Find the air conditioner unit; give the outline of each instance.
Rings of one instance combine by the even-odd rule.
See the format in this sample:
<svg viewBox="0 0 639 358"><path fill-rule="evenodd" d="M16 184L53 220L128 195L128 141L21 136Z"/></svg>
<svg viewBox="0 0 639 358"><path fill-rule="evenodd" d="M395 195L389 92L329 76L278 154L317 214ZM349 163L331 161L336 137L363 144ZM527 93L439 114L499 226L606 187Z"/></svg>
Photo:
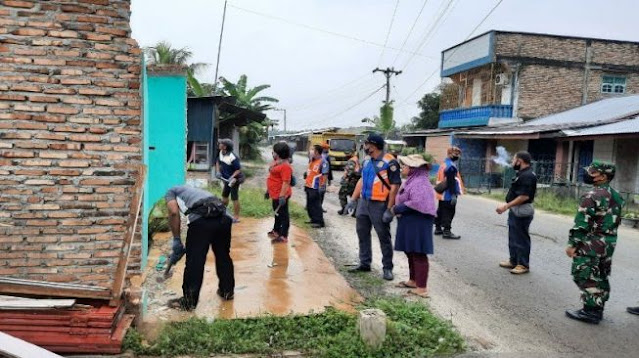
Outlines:
<svg viewBox="0 0 639 358"><path fill-rule="evenodd" d="M495 78L495 84L498 85L505 85L509 84L509 78L508 74L504 73L499 73L501 74L497 74Z"/></svg>

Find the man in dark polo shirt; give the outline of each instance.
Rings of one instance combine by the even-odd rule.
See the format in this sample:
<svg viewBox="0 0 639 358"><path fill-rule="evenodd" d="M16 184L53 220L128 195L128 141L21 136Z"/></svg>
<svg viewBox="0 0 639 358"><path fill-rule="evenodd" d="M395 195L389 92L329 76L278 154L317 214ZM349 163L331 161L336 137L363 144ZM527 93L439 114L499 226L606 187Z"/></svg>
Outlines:
<svg viewBox="0 0 639 358"><path fill-rule="evenodd" d="M499 206L496 210L497 214L501 214L508 210L509 245L510 259L500 262L500 267L509 269L512 274L523 274L529 272L529 258L531 247L531 241L529 233L529 228L534 216L534 211L533 204L536 192L537 178L531 167L532 158L528 152L523 151L518 153L513 157L512 167L518 172L514 179L506 197L506 204Z"/></svg>

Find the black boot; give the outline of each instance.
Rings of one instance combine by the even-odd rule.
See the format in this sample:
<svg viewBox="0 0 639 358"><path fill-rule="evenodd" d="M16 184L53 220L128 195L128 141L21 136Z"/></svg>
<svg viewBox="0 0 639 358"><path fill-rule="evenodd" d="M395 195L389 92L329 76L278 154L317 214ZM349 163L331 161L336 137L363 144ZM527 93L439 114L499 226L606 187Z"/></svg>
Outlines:
<svg viewBox="0 0 639 358"><path fill-rule="evenodd" d="M340 210L337 211L338 215L344 215L345 213L345 206L342 206Z"/></svg>
<svg viewBox="0 0 639 358"><path fill-rule="evenodd" d="M632 314L639 315L639 307L628 307L627 310L627 312Z"/></svg>
<svg viewBox="0 0 639 358"><path fill-rule="evenodd" d="M603 317L603 308L592 308L584 307L583 309L577 310L567 310L566 314L569 318L591 324L599 324Z"/></svg>
<svg viewBox="0 0 639 358"><path fill-rule="evenodd" d="M442 238L447 239L454 239L456 240L461 238L461 236L453 234L450 230L445 230L444 229Z"/></svg>
<svg viewBox="0 0 639 358"><path fill-rule="evenodd" d="M436 226L434 231L434 235L441 235L443 234L443 230L440 228L442 227Z"/></svg>

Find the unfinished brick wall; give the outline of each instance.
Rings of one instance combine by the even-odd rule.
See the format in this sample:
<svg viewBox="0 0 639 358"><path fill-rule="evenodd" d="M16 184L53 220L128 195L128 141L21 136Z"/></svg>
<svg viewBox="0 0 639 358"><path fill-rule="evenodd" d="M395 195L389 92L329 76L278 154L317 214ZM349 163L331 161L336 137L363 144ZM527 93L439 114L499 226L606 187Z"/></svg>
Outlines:
<svg viewBox="0 0 639 358"><path fill-rule="evenodd" d="M11 227L0 226L0 275L41 280L90 284L110 287L124 235L135 177L135 165L141 163L141 101L139 92L141 53L136 41L130 38L130 0L27 1L17 0L3 0L0 6L0 222ZM133 268L139 268L139 259L133 263ZM139 249L132 254L139 257Z"/></svg>
<svg viewBox="0 0 639 358"><path fill-rule="evenodd" d="M549 36L529 34L505 33L497 33L495 43L495 53L499 56L536 58L562 61L585 62L585 40L581 39L565 38L561 38L554 36Z"/></svg>

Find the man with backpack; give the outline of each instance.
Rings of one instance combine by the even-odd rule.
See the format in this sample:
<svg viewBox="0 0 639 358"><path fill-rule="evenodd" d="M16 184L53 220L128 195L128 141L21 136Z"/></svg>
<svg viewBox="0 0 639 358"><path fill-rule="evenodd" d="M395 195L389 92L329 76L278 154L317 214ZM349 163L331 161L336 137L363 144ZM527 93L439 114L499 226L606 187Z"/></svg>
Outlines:
<svg viewBox="0 0 639 358"><path fill-rule="evenodd" d="M232 218L226 214L226 208L221 200L209 192L187 186L177 186L168 190L165 198L169 213L169 224L173 237L173 252L171 260L177 262L185 252L186 262L182 287L183 291L183 297L171 300L167 303L171 308L189 311L195 309L199 299L199 295L202 284L207 253L210 245L214 253L216 270L219 281L217 293L223 300L232 300L234 296L234 270L233 263L230 254ZM186 248L182 244L180 235L181 225L180 211L188 217L188 229L186 237Z"/></svg>

